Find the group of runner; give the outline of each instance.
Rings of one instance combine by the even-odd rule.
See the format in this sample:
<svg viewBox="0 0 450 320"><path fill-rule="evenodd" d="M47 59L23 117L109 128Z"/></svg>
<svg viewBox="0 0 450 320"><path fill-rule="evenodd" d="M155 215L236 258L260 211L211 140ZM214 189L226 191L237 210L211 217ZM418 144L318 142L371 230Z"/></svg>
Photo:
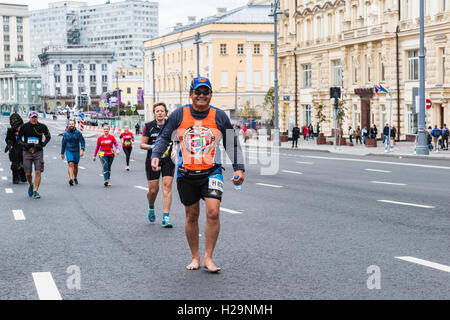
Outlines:
<svg viewBox="0 0 450 320"><path fill-rule="evenodd" d="M224 184L219 145L221 140L234 168L232 183L236 185L243 184L245 171L241 147L228 117L225 112L210 105L212 94L212 87L208 78L198 77L191 82L189 94L192 104L178 108L169 115L166 105L161 102L153 106L154 120L145 125L140 145L141 149L147 150L145 165L148 184L148 220L152 223L156 221L155 210L155 203L159 190L159 181L162 176L163 208L162 227L171 229L170 212L172 197L172 184L177 162L177 188L180 199L185 208L186 219L185 230L187 239L191 252L191 263L185 267L189 270L197 270L202 266L210 272L216 273L222 269L214 264L212 257L220 229L220 205L224 189ZM38 122L38 114L33 110L29 115L30 121L19 129L16 140L24 147L23 156L24 169L29 186L29 195L35 198L40 198L38 191L44 164L43 148L50 140L50 132L46 126ZM78 164L85 151L85 143L82 133L75 128L75 121L71 120L62 140L61 158L68 161L69 186L78 185ZM93 162L99 156L102 165L105 188L110 186L111 168L115 156L120 154L119 146L114 136L110 134L110 125L103 125L103 135L97 138L97 143L93 156ZM204 200L206 205L205 252L201 263L199 249L199 230L198 221L200 210L200 199ZM126 170L130 171L129 164L134 137L127 126L120 137L126 158ZM35 164L35 183L31 179L31 162Z"/></svg>

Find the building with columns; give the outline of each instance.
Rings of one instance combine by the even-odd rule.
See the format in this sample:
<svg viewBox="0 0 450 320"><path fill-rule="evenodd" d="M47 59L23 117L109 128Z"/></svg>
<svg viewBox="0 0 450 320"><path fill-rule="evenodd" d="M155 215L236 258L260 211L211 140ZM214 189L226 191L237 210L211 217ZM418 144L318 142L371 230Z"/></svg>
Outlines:
<svg viewBox="0 0 450 320"><path fill-rule="evenodd" d="M27 113L31 108L35 108L37 110L41 110L41 101L40 97L42 93L41 76L36 69L29 66L23 61L16 61L9 68L0 69L0 104L1 112L12 112Z"/></svg>
<svg viewBox="0 0 450 320"><path fill-rule="evenodd" d="M334 0L330 1L308 0L282 0L279 30L279 82L280 102L279 114L281 131L290 131L297 120L299 127L311 123L316 127L318 106L323 106L327 121L321 124L321 131L331 136L333 124L333 102L330 98L330 87L341 87L345 113L343 123L344 135L348 134L348 127L368 127L375 123L380 133L390 117L390 99L388 94L374 94L373 89L375 84L380 84L392 92L392 124L397 128L400 139L413 139L417 129L417 117L412 89L419 86L419 0ZM450 84L448 56L450 52L450 0L433 0L426 2L425 35L426 57L426 95L433 101L433 106L427 113L427 126L441 125L450 122Z"/></svg>
<svg viewBox="0 0 450 320"><path fill-rule="evenodd" d="M237 100L238 111L247 105L256 109L261 108L267 91L273 86L274 78L274 60L273 51L274 36L273 32L274 28L273 23L270 17L270 5L260 4L255 4L251 1L245 6L228 11L224 8L219 8L216 15L196 21L196 17L189 17L187 25L177 24L172 33L144 42L145 57L144 74L144 83L146 119L152 119L153 90L155 93L155 100L165 102L170 110L189 103L189 86L192 79L197 76L197 60L198 60L199 75L210 78L214 92L211 104L226 111L230 116L235 117L235 108ZM197 54L196 35L199 36L198 55ZM153 70L152 53L155 57ZM153 71L154 77L155 86L153 86Z"/></svg>
<svg viewBox="0 0 450 320"><path fill-rule="evenodd" d="M74 46L70 47L60 46L62 47L48 47L39 57L41 64L39 69L42 77L43 94L42 98L45 112L55 111L56 107L74 106L76 101L76 96L82 94L86 94L90 96L91 100L91 106L98 109L102 94L114 89L114 72L116 68L113 49L93 47Z"/></svg>

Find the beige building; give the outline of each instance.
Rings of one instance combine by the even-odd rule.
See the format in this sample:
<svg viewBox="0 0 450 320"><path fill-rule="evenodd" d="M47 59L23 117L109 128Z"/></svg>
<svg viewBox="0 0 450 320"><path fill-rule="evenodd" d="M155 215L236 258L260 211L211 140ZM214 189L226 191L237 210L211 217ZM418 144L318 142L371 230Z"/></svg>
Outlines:
<svg viewBox="0 0 450 320"><path fill-rule="evenodd" d="M254 4L250 1L248 5L228 11L224 8L219 8L215 16L204 18L199 21L194 17L189 17L188 25L177 24L172 33L144 42L145 60L144 70L146 119L152 119L151 107L153 103L153 73L151 57L155 55L154 67L155 81L155 100L165 102L171 110L189 103L189 86L192 79L197 76L197 57L199 62L199 75L210 78L214 91L212 105L226 111L230 116L234 117L236 101L239 111L247 104L254 110L261 110L265 94L274 83L273 30L273 23L269 16L270 12L270 6L262 4ZM200 36L199 53L197 56L196 33Z"/></svg>
<svg viewBox="0 0 450 320"><path fill-rule="evenodd" d="M0 68L8 68L16 61L23 61L28 65L30 65L30 36L28 5L8 4L0 3Z"/></svg>
<svg viewBox="0 0 450 320"><path fill-rule="evenodd" d="M379 133L389 120L390 100L387 94L374 94L373 89L375 84L381 84L393 93L392 123L398 129L401 139L412 139L417 131L417 116L413 107L413 88L419 86L419 0L335 0L331 1L293 0L281 0L282 11L279 31L280 101L280 129L284 131L291 130L295 122L295 109L299 126L311 123L316 127L318 106L323 105L328 122L321 123L321 131L330 136L333 123L333 102L330 98L330 87L341 86L346 114L343 122L344 134L348 133L348 127L377 125ZM432 100L434 106L427 112L427 125L440 125L450 122L450 75L449 64L450 44L448 36L450 32L450 0L426 0L425 34L426 58L426 96Z"/></svg>

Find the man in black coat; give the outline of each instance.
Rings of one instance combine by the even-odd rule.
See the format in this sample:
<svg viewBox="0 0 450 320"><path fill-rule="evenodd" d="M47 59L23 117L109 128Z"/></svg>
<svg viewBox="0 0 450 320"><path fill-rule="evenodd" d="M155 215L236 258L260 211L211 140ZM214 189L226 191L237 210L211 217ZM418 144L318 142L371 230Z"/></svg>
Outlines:
<svg viewBox="0 0 450 320"><path fill-rule="evenodd" d="M294 148L294 144L295 142L295 147L298 148L297 143L298 145L298 140L300 136L300 128L297 126L296 125L293 129L292 134L292 148Z"/></svg>
<svg viewBox="0 0 450 320"><path fill-rule="evenodd" d="M19 131L24 122L20 115L17 113L15 113L10 116L10 122L11 128L8 128L5 140L6 144L5 152L9 152L9 158L11 162L11 168L13 180L13 184L18 184L19 181L26 182L26 179L23 164L23 146L19 143L18 138Z"/></svg>

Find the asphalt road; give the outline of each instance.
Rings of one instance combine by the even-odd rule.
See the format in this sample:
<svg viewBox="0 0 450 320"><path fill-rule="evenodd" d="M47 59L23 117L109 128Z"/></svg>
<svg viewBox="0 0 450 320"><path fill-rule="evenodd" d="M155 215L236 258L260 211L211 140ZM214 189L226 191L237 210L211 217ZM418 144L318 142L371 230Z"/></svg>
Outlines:
<svg viewBox="0 0 450 320"><path fill-rule="evenodd" d="M232 168L227 163L224 175L226 181L221 216L221 230L214 257L223 272L211 275L204 270L188 271L184 268L190 262L190 254L184 232L184 211L174 184L171 217L174 229L161 229L161 195L157 200L157 224L147 222L146 181L144 166L145 152L138 149L138 141L134 145L130 172L125 171L125 158L122 153L114 160L110 188L104 188L100 162L91 160L96 138L87 138L87 154L80 163L79 186L68 186L67 165L60 157L62 123L50 124L53 136L45 151L45 170L40 190L42 198L38 200L28 198L26 184L12 185L7 155L1 142L0 169L0 299L38 299L59 296L63 299L291 299L450 299L450 293L450 162L444 161L347 156L316 152L272 151L270 166L256 149L247 150L246 180L241 191L235 191L231 182ZM204 210L203 205L200 221L200 246L203 253ZM275 167L276 174L262 175L261 168ZM6 127L8 119L0 116L0 131ZM24 220L16 220L13 210L21 210Z"/></svg>

